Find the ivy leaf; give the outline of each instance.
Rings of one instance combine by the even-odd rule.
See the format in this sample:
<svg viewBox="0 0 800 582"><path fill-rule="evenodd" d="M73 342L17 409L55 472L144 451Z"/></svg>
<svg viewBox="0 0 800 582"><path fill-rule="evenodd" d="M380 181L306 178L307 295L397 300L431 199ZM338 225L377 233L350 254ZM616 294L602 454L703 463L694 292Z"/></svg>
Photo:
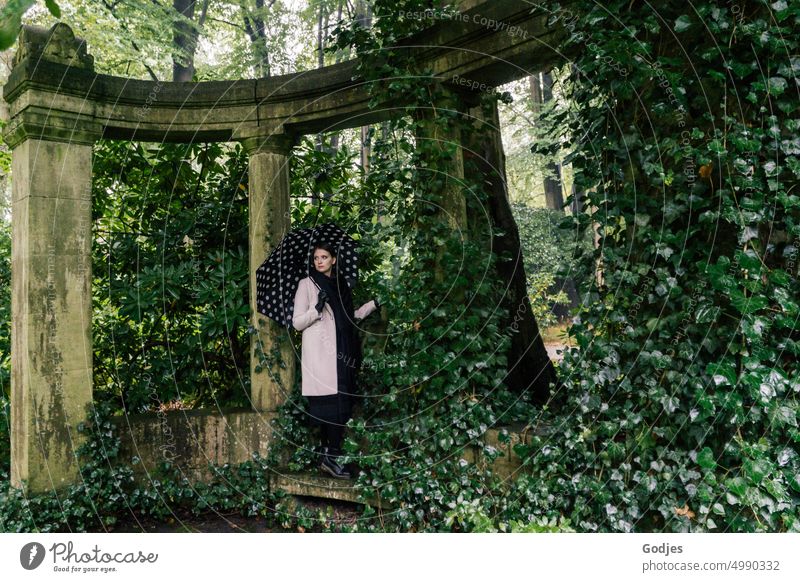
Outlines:
<svg viewBox="0 0 800 582"><path fill-rule="evenodd" d="M769 473L770 471L770 464L764 459L755 459L753 460L749 460L745 462L743 467L745 476L749 479L751 483L756 485L762 482Z"/></svg>
<svg viewBox="0 0 800 582"><path fill-rule="evenodd" d="M759 392L764 403L768 402L774 398L776 394L775 388L769 384L763 383L760 385Z"/></svg>
<svg viewBox="0 0 800 582"><path fill-rule="evenodd" d="M674 30L679 33L686 31L691 25L691 21L688 15L682 15L676 19L675 23Z"/></svg>
<svg viewBox="0 0 800 582"><path fill-rule="evenodd" d="M697 456L697 462L701 467L705 469L710 470L715 468L717 464L714 458L713 451L708 447L704 447Z"/></svg>
<svg viewBox="0 0 800 582"><path fill-rule="evenodd" d="M731 493L740 498L745 496L747 489L747 485L745 481L742 477L737 477L730 479L728 479L725 483Z"/></svg>
<svg viewBox="0 0 800 582"><path fill-rule="evenodd" d="M779 406L773 411L772 417L775 422L779 424L791 426L796 428L798 425L795 411L790 406Z"/></svg>
<svg viewBox="0 0 800 582"><path fill-rule="evenodd" d="M61 18L61 12L59 7L55 0L45 0L46 5L51 14L57 18Z"/></svg>
<svg viewBox="0 0 800 582"><path fill-rule="evenodd" d="M771 77L768 81L769 92L774 95L781 95L785 91L788 86L786 79L782 77Z"/></svg>
<svg viewBox="0 0 800 582"><path fill-rule="evenodd" d="M755 295L747 297L740 291L734 288L730 293L731 301L734 307L742 314L748 314L756 312L767 306L768 302L767 298L762 295Z"/></svg>

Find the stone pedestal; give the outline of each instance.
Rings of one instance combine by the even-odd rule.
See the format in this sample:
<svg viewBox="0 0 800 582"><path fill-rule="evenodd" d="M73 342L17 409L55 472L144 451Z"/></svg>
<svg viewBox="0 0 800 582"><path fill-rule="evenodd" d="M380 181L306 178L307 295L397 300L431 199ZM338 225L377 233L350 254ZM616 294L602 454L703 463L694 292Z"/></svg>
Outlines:
<svg viewBox="0 0 800 582"><path fill-rule="evenodd" d="M292 144L291 138L282 134L265 137L251 137L241 140L249 155L249 239L251 324L256 331L251 340L251 398L254 409L258 411L273 412L285 399L294 382L295 372L295 357L287 330L257 311L256 298L256 272L258 268L290 229L290 199L289 156ZM267 365L262 361L261 352L267 357Z"/></svg>

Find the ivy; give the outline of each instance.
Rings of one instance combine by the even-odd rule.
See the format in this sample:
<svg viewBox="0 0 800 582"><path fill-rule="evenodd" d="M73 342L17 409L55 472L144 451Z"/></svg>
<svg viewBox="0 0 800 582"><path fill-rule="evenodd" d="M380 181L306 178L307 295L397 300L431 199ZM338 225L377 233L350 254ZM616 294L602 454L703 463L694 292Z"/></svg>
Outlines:
<svg viewBox="0 0 800 582"><path fill-rule="evenodd" d="M570 136L571 158L586 213L566 219L567 226L596 232L597 248L580 259L578 280L593 301L585 305L570 332L579 348L568 353L561 371L576 381L567 406L570 413L552 419L567 438L556 445L546 439L520 449L532 471L549 484L568 477L557 505L581 530L605 531L797 531L800 499L792 485L796 478L798 395L787 379L797 376L798 318L794 299L800 291L795 254L800 203L790 195L797 178L791 173L792 128L799 104L779 71L791 71L800 5L790 1L777 20L766 3L749 3L735 13L724 3L705 3L693 14L682 14L678 5L648 6L618 2L602 6L580 2L569 7L577 17L570 24L576 59L565 87L567 107L552 113L551 125ZM565 9L551 3L552 21L565 17ZM555 448L555 456L542 454L543 447ZM624 79L614 70L625 67Z"/></svg>

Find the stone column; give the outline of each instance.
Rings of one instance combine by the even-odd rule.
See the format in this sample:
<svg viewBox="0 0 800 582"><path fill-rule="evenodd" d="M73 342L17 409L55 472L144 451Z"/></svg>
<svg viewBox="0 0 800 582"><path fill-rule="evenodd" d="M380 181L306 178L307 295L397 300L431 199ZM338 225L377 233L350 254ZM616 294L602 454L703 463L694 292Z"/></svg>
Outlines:
<svg viewBox="0 0 800 582"><path fill-rule="evenodd" d="M40 492L62 487L79 478L76 451L83 440L76 430L78 424L86 419L86 406L92 402L91 200L92 146L88 144L55 142L38 139L27 139L15 145L12 154L12 296L11 442L12 449L11 480L18 488L26 480L29 491Z"/></svg>
<svg viewBox="0 0 800 582"><path fill-rule="evenodd" d="M251 340L251 396L253 408L258 411L273 412L285 401L288 392L293 386L295 375L295 356L286 329L259 313L256 307L256 271L272 250L290 229L290 198L289 157L293 140L284 134L242 139L242 143L249 155L249 235L251 324L256 331ZM264 366L260 355L262 351L270 364Z"/></svg>
<svg viewBox="0 0 800 582"><path fill-rule="evenodd" d="M91 216L92 144L100 135L100 127L89 114L75 112L90 110L81 99L59 94L58 89L25 83L35 64L45 66L52 62L63 65L64 74L81 69L92 70L92 57L86 53L86 46L66 25L57 24L49 30L23 26L14 60L14 68L3 93L9 104L10 119L3 136L12 151L12 211L11 484L33 494L58 489L80 480L76 452L85 439L77 431L77 425L87 419L87 408L93 397L91 262L92 225Z"/></svg>
<svg viewBox="0 0 800 582"><path fill-rule="evenodd" d="M464 240L468 239L467 226L467 207L464 195L464 164L460 130L451 124L443 123L441 117L452 115L452 111L461 111L463 107L457 95L445 89L445 95L432 109L421 109L415 113L419 121L416 136L420 143L430 148L441 157L437 166L428 179L441 183L439 206L435 211L439 221L447 225L454 235ZM439 245L433 269L436 282L443 282L447 276L443 262L444 248ZM463 288L454 289L455 296L463 296Z"/></svg>

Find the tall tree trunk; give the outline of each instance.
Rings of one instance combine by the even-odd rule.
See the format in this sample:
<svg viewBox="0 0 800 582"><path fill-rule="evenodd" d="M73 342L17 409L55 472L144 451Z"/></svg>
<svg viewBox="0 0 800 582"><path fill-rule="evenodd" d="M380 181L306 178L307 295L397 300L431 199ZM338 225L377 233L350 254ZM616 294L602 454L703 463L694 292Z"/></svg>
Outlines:
<svg viewBox="0 0 800 582"><path fill-rule="evenodd" d="M531 392L537 402L542 403L548 400L551 386L559 384L555 369L550 360L532 310L529 298L519 231L511 209L507 188L505 158L499 124L499 116L496 103L488 113L477 107L471 109L470 113L476 120L477 130L465 146L465 172L467 176L486 184L489 196L488 205L492 225L503 234L491 234L491 244L495 253L509 260L498 260L496 277L501 280L506 291L502 302L510 314L506 325L514 330L508 355L508 371L505 381L509 389L517 393ZM468 231L472 233L485 229L486 217L476 210L470 213Z"/></svg>
<svg viewBox="0 0 800 582"><path fill-rule="evenodd" d="M560 164L554 160L547 165L546 176L544 180L545 202L547 208L562 211L564 205L561 178L561 171ZM542 99L543 105L551 102L553 98L552 91L552 76L550 72L546 72L542 74Z"/></svg>
<svg viewBox="0 0 800 582"><path fill-rule="evenodd" d="M369 173L370 165L371 144L370 133L370 126L361 126L361 164L365 175Z"/></svg>
<svg viewBox="0 0 800 582"><path fill-rule="evenodd" d="M242 3L241 10L245 30L252 43L254 52L256 56L256 72L259 77L267 77L271 75L271 68L269 56L269 49L265 29L265 22L264 18L265 6L264 0L255 0L255 10L253 14L249 14L247 9ZM270 0L266 7L267 10L272 7L276 0Z"/></svg>
<svg viewBox="0 0 800 582"><path fill-rule="evenodd" d="M541 79L541 75L537 72L529 77L530 97L531 98L532 110L535 115L538 115L541 109L542 98Z"/></svg>
<svg viewBox="0 0 800 582"><path fill-rule="evenodd" d="M324 4L321 3L319 7L317 19L317 68L324 68L324 34L323 30L324 14ZM316 143L315 148L318 152L323 150L323 136L321 132L316 135Z"/></svg>
<svg viewBox="0 0 800 582"><path fill-rule="evenodd" d="M355 7L355 20L364 28L371 28L371 4L363 0L357 0Z"/></svg>
<svg viewBox="0 0 800 582"><path fill-rule="evenodd" d="M370 164L371 145L370 132L370 126L361 126L361 164L365 175L369 172ZM371 28L371 5L363 0L358 0L356 4L355 15L356 21L364 28Z"/></svg>
<svg viewBox="0 0 800 582"><path fill-rule="evenodd" d="M191 81L194 75L194 46L195 34L192 25L179 17L174 24L173 33L173 81L180 82ZM194 21L195 0L173 0L173 8L182 17L190 21Z"/></svg>
<svg viewBox="0 0 800 582"><path fill-rule="evenodd" d="M196 0L173 0L173 9L182 17L176 20L173 30L173 81L180 81L187 82L192 81L195 73L194 60L199 33L203 26L207 15L209 0L203 0L197 22L194 22Z"/></svg>

